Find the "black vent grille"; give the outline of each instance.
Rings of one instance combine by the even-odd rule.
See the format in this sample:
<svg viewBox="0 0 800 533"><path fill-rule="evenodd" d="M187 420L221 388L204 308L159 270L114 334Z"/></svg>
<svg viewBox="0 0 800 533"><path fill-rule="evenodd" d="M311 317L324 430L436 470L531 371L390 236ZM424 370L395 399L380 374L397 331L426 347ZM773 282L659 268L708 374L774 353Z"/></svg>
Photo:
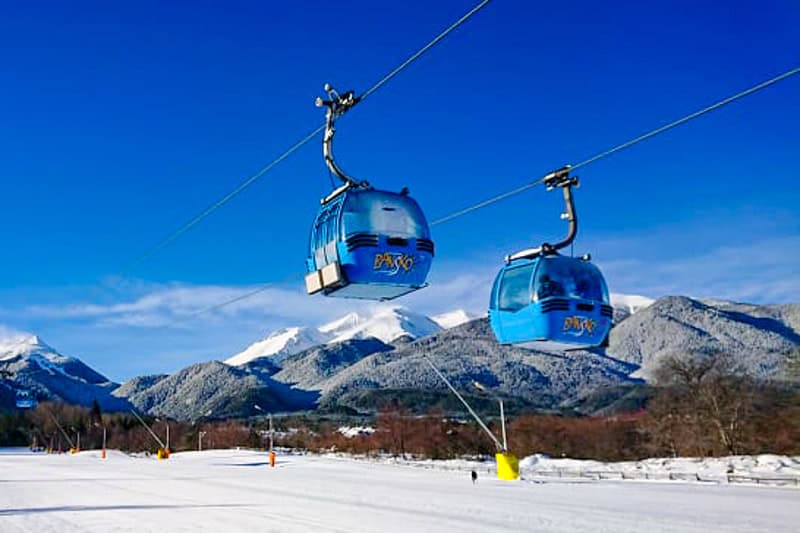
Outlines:
<svg viewBox="0 0 800 533"><path fill-rule="evenodd" d="M541 307L541 311L544 313L555 311L569 311L569 301L562 299L551 299L542 303Z"/></svg>
<svg viewBox="0 0 800 533"><path fill-rule="evenodd" d="M357 234L346 238L346 245L349 252L357 248L364 247L378 247L378 236L373 234Z"/></svg>
<svg viewBox="0 0 800 533"><path fill-rule="evenodd" d="M387 244L391 246L399 246L404 247L408 245L408 243L407 239L398 237L388 237L387 240Z"/></svg>
<svg viewBox="0 0 800 533"><path fill-rule="evenodd" d="M416 244L417 250L422 251L428 252L432 254L434 253L434 244L432 240L422 238L418 238Z"/></svg>
<svg viewBox="0 0 800 533"><path fill-rule="evenodd" d="M603 304L602 306L601 304L601 315L607 317L612 318L613 316L613 308L612 306Z"/></svg>
<svg viewBox="0 0 800 533"><path fill-rule="evenodd" d="M590 312L594 310L594 305L592 304L583 303L580 303L576 304L576 309L580 311L583 311Z"/></svg>

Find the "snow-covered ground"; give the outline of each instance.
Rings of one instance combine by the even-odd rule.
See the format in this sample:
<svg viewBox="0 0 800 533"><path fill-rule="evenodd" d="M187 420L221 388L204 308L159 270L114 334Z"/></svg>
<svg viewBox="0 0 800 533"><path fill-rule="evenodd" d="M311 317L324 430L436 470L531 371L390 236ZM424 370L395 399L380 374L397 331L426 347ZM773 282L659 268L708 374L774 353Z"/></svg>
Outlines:
<svg viewBox="0 0 800 533"><path fill-rule="evenodd" d="M742 482L776 484L785 479L788 485L794 486L800 478L800 457L793 457L765 454L753 456L737 456L714 458L655 458L636 461L609 463L588 460L562 459L553 459L541 456L531 456L522 460L520 466L522 472L528 475L563 473L569 474L604 475L616 473L629 479L678 479L726 482L730 479L736 482Z"/></svg>
<svg viewBox="0 0 800 533"><path fill-rule="evenodd" d="M554 459L544 455L535 455L524 458L520 461L520 473L523 480L540 481L555 477L559 478L643 481L675 481L727 483L792 487L800 489L800 457L766 454L752 456L736 456L712 458L654 458L637 461L617 462L606 462L565 458ZM468 472L475 470L494 475L496 471L494 460L468 459L437 460L393 457L395 456L356 456L340 453L329 453L329 457L350 459L428 469ZM373 428L341 427L338 432L349 437L368 432Z"/></svg>
<svg viewBox="0 0 800 533"><path fill-rule="evenodd" d="M279 455L276 469L269 468L264 453L237 450L180 453L165 461L111 452L107 461L100 460L98 452L84 452L76 456L31 454L21 450L0 451L0 532L210 531L349 531L566 531L651 532L660 531L713 532L796 531L800 520L799 491L795 489L696 483L549 480L545 482L500 482L481 471L477 485L461 470L426 469L325 456Z"/></svg>

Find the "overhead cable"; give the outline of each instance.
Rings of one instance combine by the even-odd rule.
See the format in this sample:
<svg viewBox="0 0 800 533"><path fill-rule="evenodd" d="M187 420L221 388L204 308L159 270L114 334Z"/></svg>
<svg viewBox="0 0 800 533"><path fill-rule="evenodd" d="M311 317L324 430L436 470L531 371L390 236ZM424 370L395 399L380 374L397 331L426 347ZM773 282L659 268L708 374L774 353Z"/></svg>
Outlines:
<svg viewBox="0 0 800 533"><path fill-rule="evenodd" d="M631 147L635 145L718 109L740 99L760 91L792 76L800 73L800 67L796 67L708 106L669 123L649 131L619 145L598 153L571 166L572 171L589 165L599 160ZM544 183L544 179L537 179L512 190L492 197L439 218L431 222L431 226L435 226L488 206L526 191Z"/></svg>
<svg viewBox="0 0 800 533"><path fill-rule="evenodd" d="M571 166L572 170L586 166L608 156L651 138L749 95L757 92L794 75L800 73L800 67L785 72L733 95L685 116L679 119L649 131L630 140L597 154ZM487 199L432 221L430 225L435 226L488 206L505 199L521 193L544 183L544 179L540 178L514 189ZM215 305L197 311L179 319L176 323L232 304L248 298L286 281L293 279L295 274L280 282L268 283L241 295Z"/></svg>
<svg viewBox="0 0 800 533"><path fill-rule="evenodd" d="M302 138L264 167L254 174L243 181L228 193L169 234L130 263L123 271L123 276L128 274L146 260L180 237L192 228L253 184L284 160L310 141L325 129L324 123ZM460 26L466 22L487 5L490 0L482 0L457 20L364 92L358 99L362 101L377 91L403 70L409 66L434 47Z"/></svg>

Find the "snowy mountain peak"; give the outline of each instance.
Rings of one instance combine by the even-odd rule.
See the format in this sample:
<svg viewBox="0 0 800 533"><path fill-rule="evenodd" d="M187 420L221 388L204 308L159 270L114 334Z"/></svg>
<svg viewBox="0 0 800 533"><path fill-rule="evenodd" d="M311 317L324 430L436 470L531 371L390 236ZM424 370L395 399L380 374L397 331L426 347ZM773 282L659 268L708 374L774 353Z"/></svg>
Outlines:
<svg viewBox="0 0 800 533"><path fill-rule="evenodd" d="M277 363L281 363L289 356L315 346L371 337L375 337L385 343L391 343L401 338L419 338L439 331L443 328L427 316L415 313L401 307L381 306L374 309L371 314L350 313L341 318L316 328L291 327L278 330L264 339L253 344L242 352L226 360L227 365L242 365L262 357L269 357Z"/></svg>
<svg viewBox="0 0 800 533"><path fill-rule="evenodd" d="M612 307L623 310L630 314L634 314L640 310L648 307L655 302L655 300L644 296L614 293L613 292L610 296Z"/></svg>
<svg viewBox="0 0 800 533"><path fill-rule="evenodd" d="M21 333L0 338L0 361L12 359L18 356L29 355L36 352L51 354L55 354L55 351L38 336L33 334Z"/></svg>
<svg viewBox="0 0 800 533"><path fill-rule="evenodd" d="M333 336L329 343L334 343L352 339L363 339L369 337L374 337L385 343L390 343L404 337L409 337L414 339L435 333L442 329L438 324L426 316L415 313L405 308L399 307L381 307L370 317L359 317L360 320L338 321L339 327L322 326Z"/></svg>
<svg viewBox="0 0 800 533"><path fill-rule="evenodd" d="M359 324L364 322L367 319L355 312L351 312L341 318L326 324L318 328L320 332L329 334L345 330L349 328L355 328Z"/></svg>
<svg viewBox="0 0 800 533"><path fill-rule="evenodd" d="M479 318L485 315L470 312L463 309L458 309L452 311L433 316L432 320L438 324L442 329L449 329L463 324Z"/></svg>
<svg viewBox="0 0 800 533"><path fill-rule="evenodd" d="M275 331L262 340L251 345L243 351L224 361L229 365L242 365L259 358L269 356L279 363L294 354L327 341L327 336L318 330L312 328L296 327L290 327Z"/></svg>

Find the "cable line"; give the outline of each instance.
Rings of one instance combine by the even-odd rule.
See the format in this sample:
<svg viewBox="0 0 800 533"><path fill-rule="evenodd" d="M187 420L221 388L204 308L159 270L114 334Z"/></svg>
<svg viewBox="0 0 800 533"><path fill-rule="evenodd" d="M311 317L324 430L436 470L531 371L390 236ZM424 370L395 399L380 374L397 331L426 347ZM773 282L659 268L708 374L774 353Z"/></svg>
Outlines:
<svg viewBox="0 0 800 533"><path fill-rule="evenodd" d="M669 123L649 131L630 140L599 153L571 166L572 171L589 165L601 159L628 148L718 109L740 99L760 91L792 76L800 73L800 67L796 67L733 95ZM434 226L454 219L523 192L544 183L545 179L541 178L512 190L487 199L432 221L430 225Z"/></svg>
<svg viewBox="0 0 800 533"><path fill-rule="evenodd" d="M223 308L243 300L248 299L273 287L291 281L297 277L295 273L279 281L266 283L252 290L216 304L188 313L179 317L170 323L159 326L159 329L164 328L169 328L191 319L197 316Z"/></svg>
<svg viewBox="0 0 800 533"><path fill-rule="evenodd" d="M488 4L490 0L483 0L450 26L444 30L432 40L385 76L362 94L359 98L362 101L378 90L400 72L410 65L445 38L453 31L468 20Z"/></svg>
<svg viewBox="0 0 800 533"><path fill-rule="evenodd" d="M540 178L539 180L525 184L517 188L490 198L468 207L459 210L431 222L430 226L435 226L466 214L483 208L502 200L523 192L539 185L539 184L543 182Z"/></svg>
<svg viewBox="0 0 800 533"><path fill-rule="evenodd" d="M588 165L598 160L609 156L676 127L731 103L744 97L748 96L799 73L800 73L800 66L792 69L760 83L722 100L665 125L639 136L631 140L584 160L572 166L571 169L574 170Z"/></svg>
<svg viewBox="0 0 800 533"><path fill-rule="evenodd" d="M310 141L325 129L324 123L302 138L264 167L241 183L228 193L172 232L129 264L123 271L123 275L127 275L147 259L163 249L246 189L284 160ZM368 89L358 99L362 101L380 89L398 74L443 40L451 33L471 18L487 5L490 0L482 0L456 21L441 32L424 46L391 71Z"/></svg>
<svg viewBox="0 0 800 533"><path fill-rule="evenodd" d="M597 154L571 166L571 170L583 167L651 138L749 95L757 92L799 73L799 66L769 79L672 122L649 131L630 140ZM526 191L544 183L545 178L541 178L509 191L505 192L449 214L431 222L429 226L435 226L449 221ZM292 280L297 276L293 275L281 281L268 283L258 288L231 299L184 316L164 327L168 327L204 313L219 309L251 297L279 284Z"/></svg>
<svg viewBox="0 0 800 533"><path fill-rule="evenodd" d="M212 213L249 187L270 170L310 141L325 128L324 123L305 136L264 167L241 183L235 188L217 201L179 227L128 265L122 272L122 276L125 276L148 258L155 254L177 239Z"/></svg>

